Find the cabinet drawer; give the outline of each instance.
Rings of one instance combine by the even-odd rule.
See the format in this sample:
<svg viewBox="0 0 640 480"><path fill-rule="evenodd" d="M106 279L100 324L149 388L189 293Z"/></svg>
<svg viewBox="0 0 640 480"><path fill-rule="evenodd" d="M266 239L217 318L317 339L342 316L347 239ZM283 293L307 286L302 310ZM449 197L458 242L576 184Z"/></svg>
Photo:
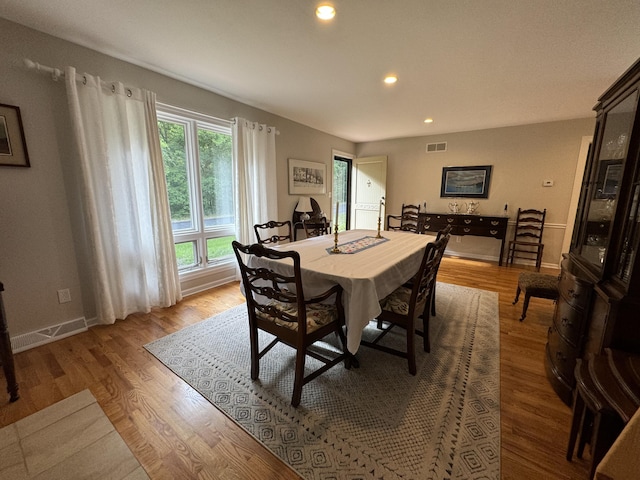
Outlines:
<svg viewBox="0 0 640 480"><path fill-rule="evenodd" d="M574 308L568 303L563 300L565 299L560 299L557 304L554 316L554 324L556 329L566 342L576 348L581 347L581 342L585 329L585 324L584 311Z"/></svg>
<svg viewBox="0 0 640 480"><path fill-rule="evenodd" d="M492 237L501 238L501 234L503 231L498 228L493 228L482 226L471 226L461 225L456 229L458 235L472 235L488 237Z"/></svg>
<svg viewBox="0 0 640 480"><path fill-rule="evenodd" d="M569 384L573 384L574 380L574 371L577 359L579 355L579 349L564 341L553 324L549 330L547 348L548 346L549 357L556 370Z"/></svg>
<svg viewBox="0 0 640 480"><path fill-rule="evenodd" d="M442 230L444 228L449 224L454 225L455 218L448 216L436 214L420 214L420 222L424 225L423 230L435 232Z"/></svg>
<svg viewBox="0 0 640 480"><path fill-rule="evenodd" d="M587 307L590 295L591 289L590 285L582 282L572 275L563 269L560 278L558 287L559 289L559 293L572 307L583 310Z"/></svg>
<svg viewBox="0 0 640 480"><path fill-rule="evenodd" d="M486 217L474 215L473 216L469 215L470 216L461 216L459 223L462 226L466 226L470 227L475 226L498 229L506 227L507 222L507 218Z"/></svg>

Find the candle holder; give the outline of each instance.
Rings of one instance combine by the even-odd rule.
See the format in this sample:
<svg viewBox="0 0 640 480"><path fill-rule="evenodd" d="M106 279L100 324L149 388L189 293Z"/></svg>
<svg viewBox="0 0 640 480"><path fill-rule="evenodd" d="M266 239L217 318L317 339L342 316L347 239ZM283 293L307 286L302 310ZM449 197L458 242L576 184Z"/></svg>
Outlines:
<svg viewBox="0 0 640 480"><path fill-rule="evenodd" d="M336 222L334 226L334 246L330 253L334 254L338 254L343 252L338 248L338 224L336 219Z"/></svg>
<svg viewBox="0 0 640 480"><path fill-rule="evenodd" d="M377 234L376 238L379 238L377 239L383 238L381 234L381 218L379 215L378 219Z"/></svg>

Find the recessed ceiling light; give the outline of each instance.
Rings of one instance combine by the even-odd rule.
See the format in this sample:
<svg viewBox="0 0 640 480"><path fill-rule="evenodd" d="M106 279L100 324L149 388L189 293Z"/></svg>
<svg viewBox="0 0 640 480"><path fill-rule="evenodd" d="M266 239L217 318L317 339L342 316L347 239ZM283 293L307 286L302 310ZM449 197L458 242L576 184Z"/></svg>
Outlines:
<svg viewBox="0 0 640 480"><path fill-rule="evenodd" d="M316 15L319 19L324 20L330 20L334 18L336 13L335 9L332 5L324 4L317 7L316 11Z"/></svg>
<svg viewBox="0 0 640 480"><path fill-rule="evenodd" d="M433 119L431 118L426 118L424 121L424 123L430 124L428 123L433 123Z"/></svg>
<svg viewBox="0 0 640 480"><path fill-rule="evenodd" d="M396 83L398 79L396 75L389 75L384 78L384 83L388 84L392 84Z"/></svg>

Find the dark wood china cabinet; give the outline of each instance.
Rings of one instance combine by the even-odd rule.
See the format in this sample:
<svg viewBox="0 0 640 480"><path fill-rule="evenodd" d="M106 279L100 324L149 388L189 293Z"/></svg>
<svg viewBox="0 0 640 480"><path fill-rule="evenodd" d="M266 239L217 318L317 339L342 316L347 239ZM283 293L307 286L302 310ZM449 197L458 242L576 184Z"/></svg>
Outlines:
<svg viewBox="0 0 640 480"><path fill-rule="evenodd" d="M638 107L640 92L640 59L599 98L594 109L597 113L595 132L585 171L570 251L562 263L561 284L563 292L558 301L549 333L546 355L547 374L555 390L566 403L571 403L571 393L575 385L573 374L576 359L591 353L600 353L607 347L640 353L640 258L637 253L640 246L640 112ZM581 303L576 305L578 295Z"/></svg>

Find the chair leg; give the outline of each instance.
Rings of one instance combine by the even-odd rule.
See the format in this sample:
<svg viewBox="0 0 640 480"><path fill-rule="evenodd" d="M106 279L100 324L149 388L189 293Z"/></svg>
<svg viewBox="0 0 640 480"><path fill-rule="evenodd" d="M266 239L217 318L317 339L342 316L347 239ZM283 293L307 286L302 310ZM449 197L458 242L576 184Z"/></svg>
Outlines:
<svg viewBox="0 0 640 480"><path fill-rule="evenodd" d="M306 348L298 348L297 351L296 358L295 373L294 386L291 404L293 407L297 407L300 403L304 379L304 369L306 357Z"/></svg>
<svg viewBox="0 0 640 480"><path fill-rule="evenodd" d="M425 312L423 315L423 348L425 352L430 353L430 344L429 327L429 323L430 317L428 308L425 308Z"/></svg>
<svg viewBox="0 0 640 480"><path fill-rule="evenodd" d="M251 379L254 380L258 379L259 375L259 354L258 335L257 328L250 327L250 337L251 375Z"/></svg>
<svg viewBox="0 0 640 480"><path fill-rule="evenodd" d="M525 291L525 296L523 305L523 309L521 318L518 320L522 321L525 319L527 310L528 308L529 302L531 295L526 292Z"/></svg>
<svg viewBox="0 0 640 480"><path fill-rule="evenodd" d="M417 371L415 349L415 329L413 325L409 325L407 329L407 355L409 371L410 375L416 375Z"/></svg>
<svg viewBox="0 0 640 480"><path fill-rule="evenodd" d="M432 290L431 299L431 315L436 316L435 294L436 292L436 282L434 282Z"/></svg>
<svg viewBox="0 0 640 480"><path fill-rule="evenodd" d="M517 288L516 294L514 299L512 303L514 305L518 302L521 291L520 285L518 285Z"/></svg>
<svg viewBox="0 0 640 480"><path fill-rule="evenodd" d="M540 245L537 251L536 266L536 270L538 271L540 270L543 253L544 245Z"/></svg>

